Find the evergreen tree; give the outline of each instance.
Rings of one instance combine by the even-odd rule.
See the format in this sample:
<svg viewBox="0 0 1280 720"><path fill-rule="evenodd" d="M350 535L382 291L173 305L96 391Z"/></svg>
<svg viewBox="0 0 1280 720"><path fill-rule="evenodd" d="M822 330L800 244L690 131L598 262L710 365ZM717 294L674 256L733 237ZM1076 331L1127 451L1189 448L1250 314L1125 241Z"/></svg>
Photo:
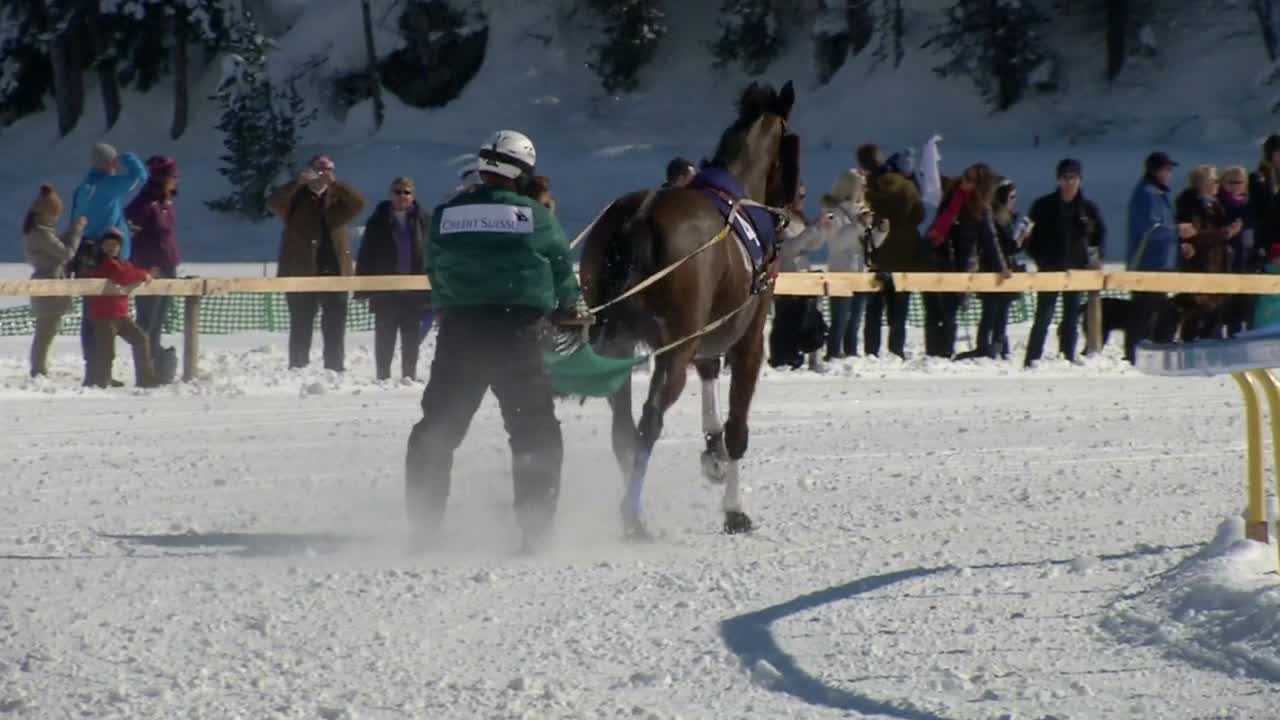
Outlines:
<svg viewBox="0 0 1280 720"><path fill-rule="evenodd" d="M877 32L879 39L873 55L875 62L873 66L892 60L892 66L896 68L900 65L905 55L905 21L902 0L881 0L881 11L877 20Z"/></svg>
<svg viewBox="0 0 1280 720"><path fill-rule="evenodd" d="M986 101L998 111L1008 110L1022 98L1033 72L1047 59L1037 28L1048 22L1045 15L1031 0L956 0L949 10L947 20L922 47L935 46L950 55L947 62L933 69L941 76L966 75L972 79Z"/></svg>
<svg viewBox="0 0 1280 720"><path fill-rule="evenodd" d="M820 8L813 25L812 32L819 82L825 85L844 64L849 56L858 54L868 46L874 35L876 22L872 7L875 0L820 0Z"/></svg>
<svg viewBox="0 0 1280 720"><path fill-rule="evenodd" d="M234 55L230 59L229 72L220 85L216 97L222 110L217 129L224 133L224 146L227 152L220 157L224 165L218 169L233 187L229 196L205 203L211 208L223 212L236 212L254 220L262 220L270 215L265 203L276 177L287 165L297 144L300 132L312 122L318 112L308 109L294 86L276 87L270 80L267 70L267 40L258 34L250 16L246 12L239 24L232 26Z"/></svg>
<svg viewBox="0 0 1280 720"><path fill-rule="evenodd" d="M604 89L610 93L629 93L637 88L639 71L653 60L660 42L667 32L664 12L658 0L589 0L588 4L605 18L604 41L592 47L594 59L589 65L599 78Z"/></svg>
<svg viewBox="0 0 1280 720"><path fill-rule="evenodd" d="M715 67L722 68L737 60L749 75L756 76L762 74L780 54L786 43L780 30L779 15L781 0L723 0L721 7L720 38L711 46L716 59Z"/></svg>
<svg viewBox="0 0 1280 720"><path fill-rule="evenodd" d="M0 125L5 125L17 118L44 109L43 96L52 89L53 77L49 62L49 45L52 40L49 25L51 21L45 0L11 0L0 5Z"/></svg>

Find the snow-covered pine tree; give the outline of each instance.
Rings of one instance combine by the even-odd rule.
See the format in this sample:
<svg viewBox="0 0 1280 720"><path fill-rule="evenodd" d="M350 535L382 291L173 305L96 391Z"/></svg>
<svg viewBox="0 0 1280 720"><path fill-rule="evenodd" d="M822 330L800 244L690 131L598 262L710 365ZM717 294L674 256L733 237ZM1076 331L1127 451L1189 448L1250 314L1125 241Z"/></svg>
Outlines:
<svg viewBox="0 0 1280 720"><path fill-rule="evenodd" d="M902 0L880 0L880 11L876 20L877 47L873 52L874 66L891 60L894 68L900 65L905 55L905 21Z"/></svg>
<svg viewBox="0 0 1280 720"><path fill-rule="evenodd" d="M605 91L611 93L629 93L637 88L639 71L653 60L660 42L667 32L666 17L659 0L589 0L588 4L605 18L604 40L591 48L594 58L588 65L598 76Z"/></svg>
<svg viewBox="0 0 1280 720"><path fill-rule="evenodd" d="M849 56L856 55L866 48L874 35L876 22L872 7L875 0L820 0L820 7L814 21L811 32L814 43L815 59L820 84L826 84L844 64Z"/></svg>
<svg viewBox="0 0 1280 720"><path fill-rule="evenodd" d="M715 67L722 68L736 60L750 76L761 75L780 54L786 43L780 29L779 12L780 0L722 0L719 24L721 35L711 48L716 58Z"/></svg>
<svg viewBox="0 0 1280 720"><path fill-rule="evenodd" d="M288 163L297 144L300 132L315 118L317 110L308 108L294 86L276 87L269 78L267 66L267 40L257 32L251 17L246 11L237 24L231 26L235 55L229 57L224 65L224 76L215 96L223 110L216 128L224 133L225 154L220 157L224 165L218 169L233 188L228 196L205 203L212 209L224 212L235 212L257 221L269 216L266 199L277 176Z"/></svg>
<svg viewBox="0 0 1280 720"><path fill-rule="evenodd" d="M1047 23L1047 17L1032 0L956 0L948 11L947 20L922 47L935 47L947 53L947 61L933 70L941 76L966 75L972 79L986 101L998 111L1008 110L1022 98L1031 74L1047 59L1037 27Z"/></svg>
<svg viewBox="0 0 1280 720"><path fill-rule="evenodd" d="M11 0L0 6L0 126L6 125L19 117L42 110L44 106L43 97L53 86L53 75L48 59L48 25L50 21L45 0Z"/></svg>

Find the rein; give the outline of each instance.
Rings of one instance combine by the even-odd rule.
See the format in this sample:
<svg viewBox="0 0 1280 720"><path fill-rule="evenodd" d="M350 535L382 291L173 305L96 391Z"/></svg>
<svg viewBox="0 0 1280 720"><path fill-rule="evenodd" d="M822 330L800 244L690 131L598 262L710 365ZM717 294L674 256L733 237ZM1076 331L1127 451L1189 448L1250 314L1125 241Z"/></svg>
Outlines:
<svg viewBox="0 0 1280 720"><path fill-rule="evenodd" d="M732 202L723 227L711 238L693 251L651 275L623 293L611 300L588 310L591 315L633 296L654 284L686 262L727 238L733 231L733 222L737 216L740 208L749 207L763 208L780 217L785 219L789 216L783 210L745 198L738 198ZM645 357L652 358L662 355L685 343L703 336L720 328L749 306L758 298L759 294L748 294L747 298L736 308L706 325L701 329L653 350ZM645 211L653 195L651 191L642 205L640 212ZM579 237L584 237L587 231L585 230ZM635 221L634 217L627 222Z"/></svg>
<svg viewBox="0 0 1280 720"><path fill-rule="evenodd" d="M723 240L733 232L733 222L737 216L740 207L759 207L785 218L786 214L780 209L744 198L740 198L733 201L723 226L717 234L687 255L675 261L641 281L631 288L612 299L588 310L589 314L595 314L602 310L633 296L659 281L685 263Z"/></svg>

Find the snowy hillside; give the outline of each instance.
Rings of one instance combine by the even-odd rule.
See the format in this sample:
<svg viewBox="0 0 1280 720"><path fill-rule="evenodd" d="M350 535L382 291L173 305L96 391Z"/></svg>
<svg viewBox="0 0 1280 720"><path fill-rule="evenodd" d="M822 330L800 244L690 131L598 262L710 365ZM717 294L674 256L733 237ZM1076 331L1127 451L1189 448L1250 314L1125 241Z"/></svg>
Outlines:
<svg viewBox="0 0 1280 720"><path fill-rule="evenodd" d="M943 2L904 1L904 57L900 67L876 63L870 48L849 59L824 86L818 83L808 14L784 29L790 41L761 79L778 84L792 78L800 91L793 124L805 143L804 178L823 189L860 143L874 140L892 152L941 132L945 172L981 159L1022 182L1025 198L1052 188L1052 165L1065 153L1084 160L1086 192L1100 202L1112 228L1119 229L1125 202L1144 155L1158 144L1184 163L1255 164L1257 141L1276 124L1267 103L1279 90L1262 84L1269 63L1255 16L1247 2L1148 3L1140 35L1156 52L1137 47L1114 83L1104 80L1102 32L1085 20L1055 19L1045 39L1056 61L1055 93L1032 93L1007 112L994 114L965 77L940 78L932 70L944 60L937 51L920 47L943 17ZM458 166L493 129L512 126L530 132L540 147L540 170L552 177L565 225L572 233L621 191L658 184L664 164L675 153L696 159L709 153L719 132L730 120L732 99L749 78L736 66L716 71L710 49L719 15L718 3L666 3L668 32L632 94L607 96L587 64L599 35L600 16L570 0L531 0L523 3L481 2L488 31L483 63L457 99L438 109L414 109L386 92L386 122L375 133L370 100L342 111L335 102L334 77L363 70L365 60L359 3L348 0L264 1L263 28L278 33L269 68L276 79L296 78L298 89L320 113L295 155L300 160L321 149L335 156L340 174L378 200L394 174L415 175L428 201L451 188ZM0 222L18 225L37 181L49 180L68 193L83 173L89 146L102 138L145 155L162 152L178 157L184 179L180 236L189 260L268 260L275 254L279 227L270 221L255 225L213 213L202 205L229 189L217 170L222 147L217 104L209 99L220 78L216 60L192 77L190 127L178 141L168 140L173 101L167 82L144 94L125 89L119 123L104 135L95 75L86 74L85 111L76 129L61 139L52 111L25 117L0 130L0 147L8 161L0 171ZM380 57L394 52L406 42L395 26L400 0L373 1L374 37ZM0 247L0 261L21 260L16 242ZM1107 257L1121 257L1120 238L1115 234Z"/></svg>

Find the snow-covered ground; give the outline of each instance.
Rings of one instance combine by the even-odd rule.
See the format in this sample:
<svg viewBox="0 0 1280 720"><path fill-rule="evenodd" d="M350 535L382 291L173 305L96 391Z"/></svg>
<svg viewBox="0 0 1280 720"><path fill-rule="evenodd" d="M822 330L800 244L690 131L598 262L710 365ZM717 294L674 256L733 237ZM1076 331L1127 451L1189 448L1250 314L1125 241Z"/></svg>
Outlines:
<svg viewBox="0 0 1280 720"><path fill-rule="evenodd" d="M351 337L348 376L283 371L282 335L205 337L202 382L152 391L79 389L75 338L58 338L52 379L34 387L23 378L24 337L0 340L0 453L8 469L0 493L0 715L24 718L837 718L1271 718L1280 695L1280 597L1275 548L1239 540L1243 494L1242 412L1229 381L1152 379L1121 368L1114 349L1080 369L1052 362L1030 373L991 363L848 361L823 375L767 371L756 400L745 477L758 532L743 538L718 534L718 492L698 477L700 434L696 391L672 410L650 474L648 511L662 541L641 547L622 543L615 512L622 489L610 455L604 402L560 406L568 450L557 539L542 556L516 555L505 436L493 401L485 401L459 453L445 549L417 558L403 552L402 451L422 388L373 383L366 334Z"/></svg>

